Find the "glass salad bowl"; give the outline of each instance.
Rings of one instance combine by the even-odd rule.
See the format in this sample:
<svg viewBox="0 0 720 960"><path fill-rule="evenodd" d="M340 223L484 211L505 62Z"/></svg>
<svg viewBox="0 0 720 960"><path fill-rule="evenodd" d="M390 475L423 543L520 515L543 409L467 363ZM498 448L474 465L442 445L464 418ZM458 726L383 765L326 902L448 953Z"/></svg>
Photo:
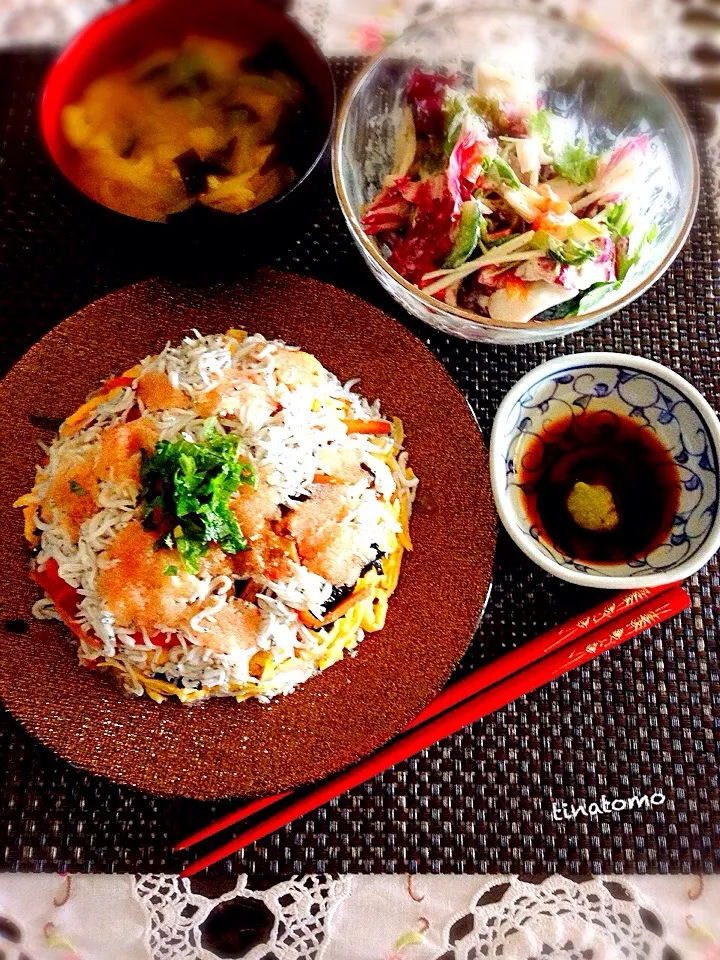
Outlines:
<svg viewBox="0 0 720 960"><path fill-rule="evenodd" d="M575 332L610 315L640 296L669 268L690 232L698 202L699 174L697 154L687 122L671 95L644 67L606 39L585 28L539 14L495 9L477 9L449 13L413 26L369 63L356 78L341 109L333 146L333 174L340 205L351 233L372 274L408 312L442 331L470 340L515 344L547 340ZM414 181L430 175L451 185L450 174L466 125L452 137L452 115L446 87L439 114L445 149L418 170L421 144L428 142L415 105L411 113L405 94L417 73L448 76L461 95L491 77L491 88L524 90L526 111L518 134L509 123L508 135L527 136L527 119L544 152L552 150L552 138L563 137L548 175L558 176L558 155L578 161L565 176L588 184L590 198L602 174L635 150L631 174L623 182L624 191L586 209L561 202L563 210L579 209L578 217L615 220L602 230L612 232L613 273L577 290L575 299L561 304L549 303L536 318L516 320L481 315L489 298L469 302L438 289L441 281L424 275L420 281L430 292L411 282L388 262L393 234L368 235L362 223L372 202L407 170ZM433 263L434 268L455 268L465 209L487 193L469 193L465 179L448 237L436 231L445 246ZM541 231L536 222L505 230L512 262L546 256L532 249L539 239L522 241L522 231ZM460 256L461 270L447 278L451 280L475 269L471 259L489 255L490 264L499 257L484 234L473 235L487 240ZM412 226L421 207L409 207L395 192L396 198ZM502 190L518 180L506 164L500 171ZM513 136L496 140L502 164ZM420 107L435 109L432 90ZM522 162L519 148L511 159L516 171ZM593 157L589 174L577 168ZM455 234L451 258L442 259ZM509 287L500 296L512 299L517 295ZM519 296L526 298L528 283L522 281ZM584 250L592 236L579 237ZM559 264L571 263L560 250ZM435 220L431 206L426 221ZM543 152L541 164L552 162Z"/></svg>

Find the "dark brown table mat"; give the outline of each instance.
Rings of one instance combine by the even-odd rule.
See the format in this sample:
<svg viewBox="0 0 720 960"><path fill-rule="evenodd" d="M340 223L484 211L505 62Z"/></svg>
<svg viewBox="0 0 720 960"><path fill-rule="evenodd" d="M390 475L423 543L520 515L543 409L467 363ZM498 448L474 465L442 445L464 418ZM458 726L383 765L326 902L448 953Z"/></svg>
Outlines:
<svg viewBox="0 0 720 960"><path fill-rule="evenodd" d="M245 858L215 867L217 874L242 868L262 883L294 871L567 872L711 872L720 866L720 791L718 787L718 736L720 696L716 626L720 615L720 582L716 561L692 581L693 611L524 698L248 849ZM586 333L544 345L506 349L468 343L433 332L403 314L371 278L349 238L326 173L312 212L301 224L288 224L267 263L346 286L401 319L440 356L472 403L487 436L500 398L521 375L550 356L589 349L626 351L651 357L686 375L717 405L720 359L715 310L720 298L718 224L713 218L710 185L706 183L692 240L669 273L641 300ZM0 54L0 364L3 372L43 333L71 312L117 286L177 267L166 250L135 247L68 189L45 160L36 132L36 92L50 56L46 49ZM17 870L173 872L184 862L169 852L172 841L233 805L161 800L77 771L31 738L0 709L0 868ZM561 583L531 566L501 533L494 584L484 623L460 670L468 670L598 601L598 594ZM653 809L554 822L553 800L574 804L651 793L660 787L667 800ZM230 249L220 269L234 278L251 265L250 251ZM702 150L707 121L691 91L684 92ZM335 61L341 86L356 67L355 60Z"/></svg>

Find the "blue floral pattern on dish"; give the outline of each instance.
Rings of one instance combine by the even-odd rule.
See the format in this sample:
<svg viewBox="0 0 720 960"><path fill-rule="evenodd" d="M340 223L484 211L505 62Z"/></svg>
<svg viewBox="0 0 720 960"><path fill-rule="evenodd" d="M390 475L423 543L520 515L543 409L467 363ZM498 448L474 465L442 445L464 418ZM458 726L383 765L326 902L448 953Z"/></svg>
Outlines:
<svg viewBox="0 0 720 960"><path fill-rule="evenodd" d="M714 526L718 508L718 454L700 411L671 384L657 375L600 361L563 372L549 373L519 399L507 418L505 475L506 492L513 506L517 530L529 538L553 561L582 573L600 576L642 576L670 569L692 558L705 544ZM673 457L678 467L680 490L679 505L670 533L664 542L645 555L622 564L604 564L598 567L572 559L549 542L525 514L518 470L530 440L543 432L543 426L585 410L613 412L632 417L654 432Z"/></svg>

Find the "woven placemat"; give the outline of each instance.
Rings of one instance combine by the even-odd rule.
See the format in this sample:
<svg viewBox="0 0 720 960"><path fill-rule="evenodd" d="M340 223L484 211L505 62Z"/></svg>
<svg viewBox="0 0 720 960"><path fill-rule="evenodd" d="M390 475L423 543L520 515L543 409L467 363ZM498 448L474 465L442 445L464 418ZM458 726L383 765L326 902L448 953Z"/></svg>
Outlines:
<svg viewBox="0 0 720 960"><path fill-rule="evenodd" d="M264 883L294 871L431 871L547 873L712 871L720 867L720 790L718 786L718 730L720 726L720 681L715 623L720 619L720 582L715 561L692 582L693 608L687 614L524 698L250 848L244 857L214 868L219 873L242 868ZM486 436L502 394L528 369L558 353L591 349L624 351L655 358L690 378L716 406L720 384L720 352L715 307L719 300L718 225L712 219L708 188L704 191L692 241L663 280L638 302L585 333L552 344L505 349L467 343L431 331L405 316L371 278L354 248L338 211L328 175L311 217L287 228L268 264L318 277L355 291L402 320L440 356L472 403ZM168 251L131 244L70 192L46 162L35 131L36 92L49 59L47 50L0 55L0 362L4 372L38 337L69 313L116 287L178 266ZM28 737L10 716L0 712L0 869L172 872L185 862L169 853L172 841L229 806L156 799L76 770ZM483 625L461 669L468 670L598 601L598 594L558 582L535 568L501 534L493 589ZM651 809L555 821L552 801L573 804L652 793L660 788L666 800ZM235 277L248 265L248 251L226 251L221 270ZM684 95L703 148L706 120L688 91ZM340 59L335 65L341 86L358 64Z"/></svg>

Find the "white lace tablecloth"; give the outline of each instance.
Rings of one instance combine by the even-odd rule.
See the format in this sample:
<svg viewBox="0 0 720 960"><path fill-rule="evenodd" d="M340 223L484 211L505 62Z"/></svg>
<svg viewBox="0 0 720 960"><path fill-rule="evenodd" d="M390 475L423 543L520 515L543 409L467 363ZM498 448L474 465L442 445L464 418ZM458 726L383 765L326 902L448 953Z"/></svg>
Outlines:
<svg viewBox="0 0 720 960"><path fill-rule="evenodd" d="M0 960L214 960L219 954L207 950L200 927L238 903L260 922L255 931L234 930L234 952L221 954L255 960L469 960L503 957L507 960L634 960L638 958L720 960L720 877L599 877L580 883L555 876L532 882L509 876L298 877L265 890L251 890L242 875L218 898L210 899L173 876L66 877L2 874L0 878ZM713 0L506 0L506 7L561 8L568 15L605 31L666 77L703 80L710 98L707 103L720 121L720 4ZM296 0L295 13L330 54L372 53L414 19L452 5L453 0ZM107 0L0 0L0 45L63 41L90 17L110 4ZM720 125L717 121L711 148L715 176L720 175Z"/></svg>
<svg viewBox="0 0 720 960"><path fill-rule="evenodd" d="M579 883L559 876L532 883L508 876L426 876L414 877L384 876L298 877L261 891L246 888L247 878L242 876L217 900L192 892L188 883L171 876L0 876L0 956L13 960L215 960L220 956L242 957L249 960L500 960L715 960L720 959L720 886L713 877L596 878ZM233 933L231 952L210 952L203 943L200 925L238 898L267 924L260 943L255 943L241 922Z"/></svg>

